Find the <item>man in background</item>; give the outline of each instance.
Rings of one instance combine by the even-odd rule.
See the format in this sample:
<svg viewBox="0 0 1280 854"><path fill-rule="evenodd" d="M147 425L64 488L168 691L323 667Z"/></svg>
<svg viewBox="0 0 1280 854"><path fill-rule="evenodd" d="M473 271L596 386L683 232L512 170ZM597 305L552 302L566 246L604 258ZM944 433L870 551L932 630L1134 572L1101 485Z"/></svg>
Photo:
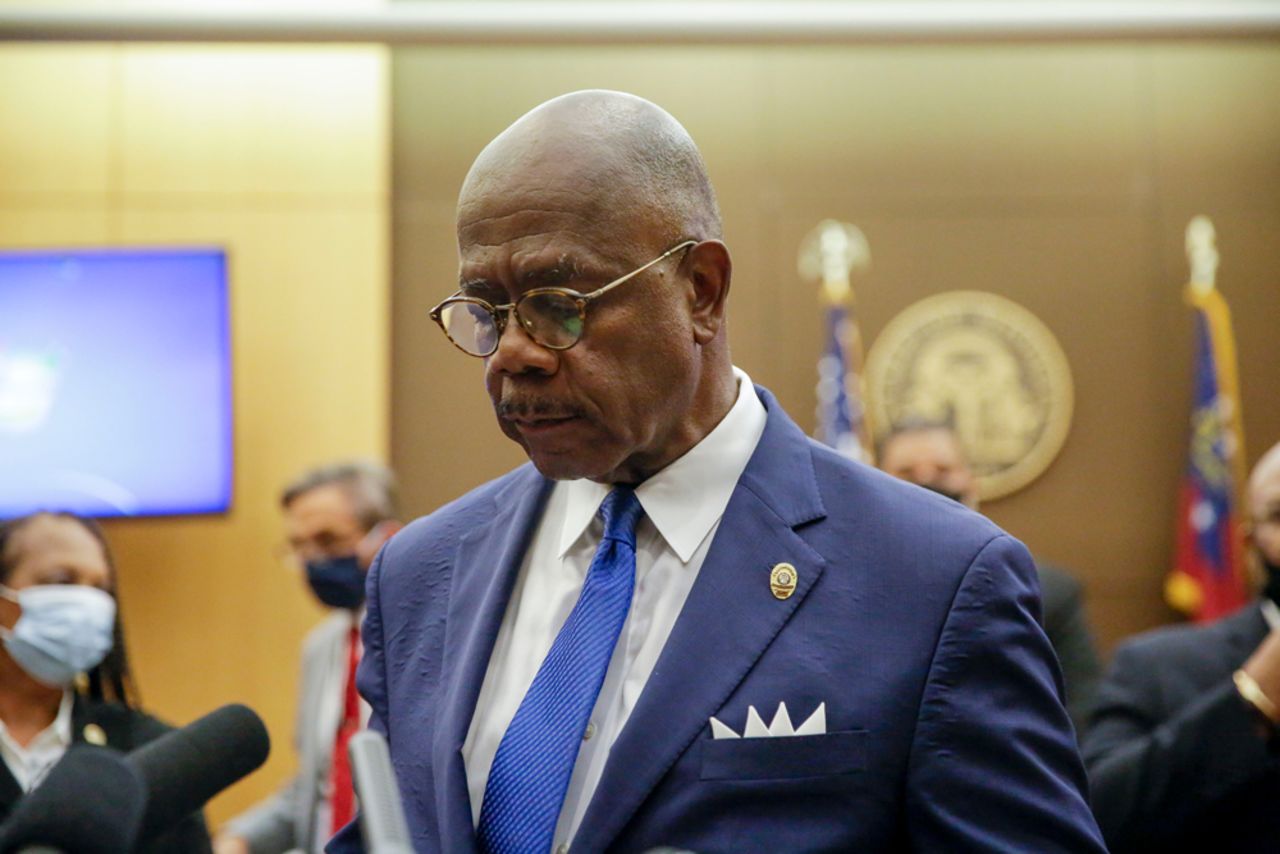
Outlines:
<svg viewBox="0 0 1280 854"><path fill-rule="evenodd" d="M1251 560L1263 584L1259 600L1210 625L1184 625L1150 631L1121 645L1099 690L1097 706L1083 744L1094 809L1112 851L1186 851L1249 852L1276 851L1280 845L1280 447L1277 443L1256 464L1247 486L1247 530Z"/></svg>
<svg viewBox="0 0 1280 854"><path fill-rule="evenodd" d="M1041 587L1043 627L1060 661L1064 681L1066 702L1078 736L1083 733L1097 688L1100 665L1085 612L1081 584L1062 569L1036 562ZM978 510L978 485L959 437L949 423L908 419L895 427L880 441L878 463L884 471L948 497L974 510Z"/></svg>
<svg viewBox="0 0 1280 854"><path fill-rule="evenodd" d="M354 799L346 742L368 717L368 708L355 693L354 672L362 650L358 625L363 613L365 573L381 545L398 530L394 477L388 469L372 462L346 462L309 470L284 490L281 498L289 555L303 569L311 592L334 613L307 635L303 648L295 738L299 772L271 798L228 823L215 842L216 854L280 854L287 851L319 852L334 831L354 815Z"/></svg>

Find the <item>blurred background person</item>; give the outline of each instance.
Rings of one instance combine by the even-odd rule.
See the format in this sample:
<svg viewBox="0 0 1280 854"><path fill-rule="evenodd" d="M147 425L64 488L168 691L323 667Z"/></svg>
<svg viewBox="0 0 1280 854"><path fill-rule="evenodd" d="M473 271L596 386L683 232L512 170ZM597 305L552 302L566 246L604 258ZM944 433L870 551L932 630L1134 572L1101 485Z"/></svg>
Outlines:
<svg viewBox="0 0 1280 854"><path fill-rule="evenodd" d="M26 793L37 787L72 744L87 743L128 752L168 732L170 728L136 708L119 612L114 565L105 538L95 523L71 514L41 512L0 523L0 735L0 822ZM199 852L211 850L202 814L196 813L139 850L146 852Z"/></svg>
<svg viewBox="0 0 1280 854"><path fill-rule="evenodd" d="M1087 721L1096 691L1101 667L1085 611L1081 584L1067 572L1037 561L1041 590L1043 627L1060 661L1064 680L1066 704L1079 737ZM881 440L877 459L881 468L888 473L941 494L974 510L979 510L978 485L959 437L951 425L945 422L914 419L905 420L891 429Z"/></svg>
<svg viewBox="0 0 1280 854"><path fill-rule="evenodd" d="M281 498L289 557L305 571L306 580L314 596L334 613L309 633L303 645L295 738L299 772L271 798L229 822L214 842L217 854L276 854L287 851L320 852L334 831L353 818L355 805L346 743L368 718L368 706L357 696L354 677L361 650L359 627L363 613L365 573L381 545L398 530L395 479L390 470L375 462L358 461L332 464L310 470L284 489Z"/></svg>
<svg viewBox="0 0 1280 854"><path fill-rule="evenodd" d="M1084 744L1094 810L1112 851L1274 851L1280 849L1280 447L1277 443L1256 464L1247 487L1249 555L1264 583L1258 601L1211 625L1167 627L1142 634L1119 646L1103 684Z"/></svg>

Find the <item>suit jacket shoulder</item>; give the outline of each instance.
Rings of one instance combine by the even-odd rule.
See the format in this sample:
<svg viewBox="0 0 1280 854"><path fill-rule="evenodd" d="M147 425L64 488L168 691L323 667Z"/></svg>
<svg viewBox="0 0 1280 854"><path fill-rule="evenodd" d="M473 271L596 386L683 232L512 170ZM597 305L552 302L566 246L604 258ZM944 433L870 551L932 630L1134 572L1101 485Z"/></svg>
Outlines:
<svg viewBox="0 0 1280 854"><path fill-rule="evenodd" d="M499 503L531 489L549 489L554 483L542 477L531 463L526 463L500 477L479 486L439 508L433 512L410 523L389 542L387 549L400 558L415 557L422 548L455 543L477 527L490 521ZM399 563L388 560L384 564Z"/></svg>
<svg viewBox="0 0 1280 854"><path fill-rule="evenodd" d="M849 459L810 438L814 475L825 515L821 525L815 525L810 540L835 559L830 563L837 572L864 572L866 565L859 557L895 568L895 578L882 580L900 590L906 600L922 606L922 597L938 598L939 620L976 556L998 538L1013 540L986 517L971 511L956 502Z"/></svg>

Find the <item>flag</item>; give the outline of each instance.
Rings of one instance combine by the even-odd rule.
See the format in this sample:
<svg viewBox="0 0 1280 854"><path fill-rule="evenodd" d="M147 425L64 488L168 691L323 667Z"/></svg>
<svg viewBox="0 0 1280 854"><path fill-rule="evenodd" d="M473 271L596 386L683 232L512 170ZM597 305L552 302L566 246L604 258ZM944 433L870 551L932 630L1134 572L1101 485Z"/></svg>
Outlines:
<svg viewBox="0 0 1280 854"><path fill-rule="evenodd" d="M861 349L859 332L845 304L831 304L827 310L827 341L824 353L818 363L818 383L816 391L818 401L816 438L852 459L868 463L872 462L872 454L863 401L860 372Z"/></svg>
<svg viewBox="0 0 1280 854"><path fill-rule="evenodd" d="M1229 308L1217 288L1190 286L1186 298L1195 311L1194 401L1191 418L1188 465L1180 488L1176 525L1176 555L1174 568L1166 582L1166 600L1198 622L1210 622L1239 608L1249 599L1244 566L1244 545L1241 538L1239 494L1244 482L1243 460L1244 450L1237 376L1237 365Z"/></svg>

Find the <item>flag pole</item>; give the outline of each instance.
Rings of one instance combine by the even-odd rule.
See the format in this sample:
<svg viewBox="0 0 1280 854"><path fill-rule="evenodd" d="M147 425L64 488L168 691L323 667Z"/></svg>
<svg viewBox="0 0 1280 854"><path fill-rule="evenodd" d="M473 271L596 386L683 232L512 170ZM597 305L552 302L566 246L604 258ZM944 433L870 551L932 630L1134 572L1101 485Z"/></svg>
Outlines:
<svg viewBox="0 0 1280 854"><path fill-rule="evenodd" d="M1198 215L1191 219L1186 229L1186 249L1190 270L1187 299L1198 307L1211 300L1213 305L1200 309L1214 312L1222 333L1214 338L1215 356L1222 378L1221 394L1228 402L1229 411L1226 420L1235 445L1230 455L1232 474L1238 507L1243 508L1244 488L1246 477L1244 462L1245 450L1237 355L1228 307L1216 284L1219 255L1216 245L1216 230L1208 216Z"/></svg>
<svg viewBox="0 0 1280 854"><path fill-rule="evenodd" d="M1195 312L1196 345L1188 468L1179 494L1175 567L1166 580L1165 595L1170 604L1203 623L1231 613L1248 599L1248 585L1244 569L1244 543L1239 522L1244 503L1244 446L1237 360L1229 307L1215 284L1219 259L1214 226L1206 216L1196 216L1188 223L1184 240L1190 271L1183 298Z"/></svg>
<svg viewBox="0 0 1280 854"><path fill-rule="evenodd" d="M863 347L855 310L856 303L850 275L853 270L865 271L870 265L870 250L866 239L858 227L828 218L819 223L802 241L798 262L801 277L819 282L820 301L826 306L828 337L826 350L819 364L817 436L826 443L861 461L872 463L874 454L866 408L863 380Z"/></svg>

